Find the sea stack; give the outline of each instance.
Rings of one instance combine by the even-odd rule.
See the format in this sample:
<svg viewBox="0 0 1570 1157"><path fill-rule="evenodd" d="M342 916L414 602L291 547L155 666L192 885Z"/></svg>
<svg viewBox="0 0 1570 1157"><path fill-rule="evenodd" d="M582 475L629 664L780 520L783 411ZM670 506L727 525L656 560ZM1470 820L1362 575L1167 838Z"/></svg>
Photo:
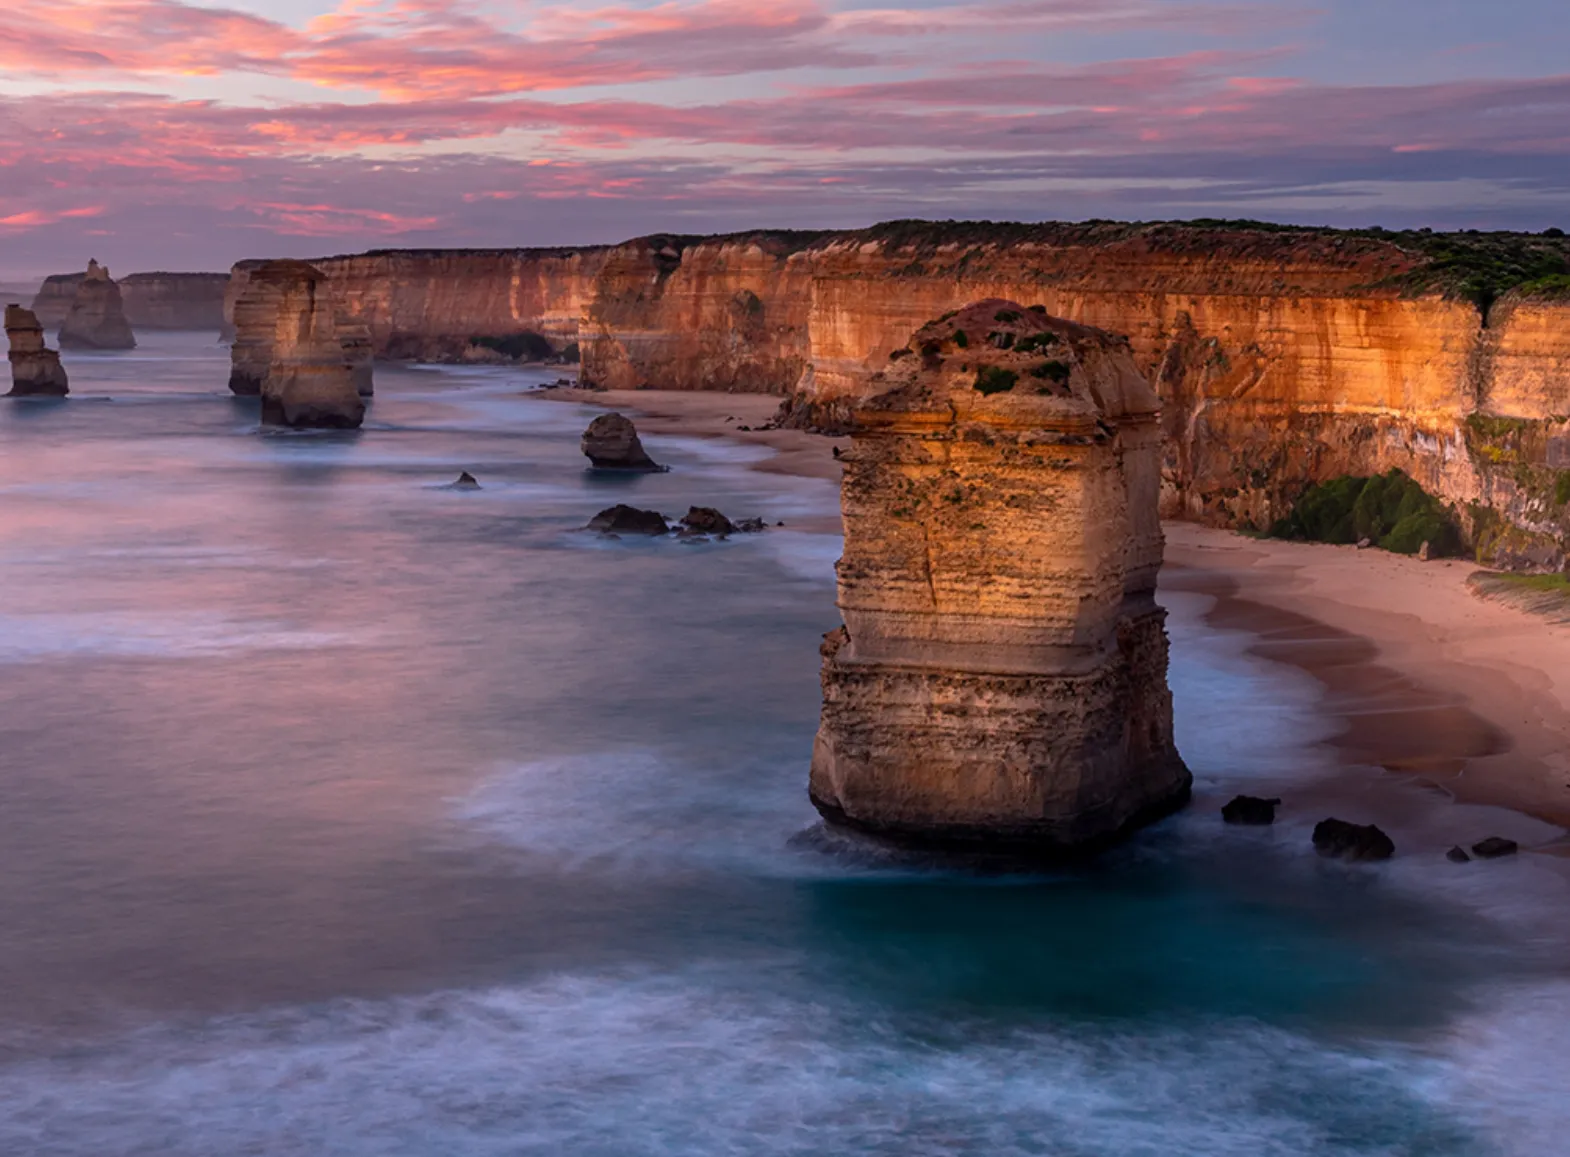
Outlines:
<svg viewBox="0 0 1570 1157"><path fill-rule="evenodd" d="M90 259L86 274L77 286L73 303L59 331L58 339L62 349L100 350L124 350L136 348L136 340L125 314L119 286L110 278L108 269Z"/></svg>
<svg viewBox="0 0 1570 1157"><path fill-rule="evenodd" d="M274 316L267 371L259 385L263 424L303 428L347 429L360 427L366 409L356 385L354 363L341 338L341 326L325 275L305 261L276 261L260 267L252 276L252 288L259 288L273 304Z"/></svg>
<svg viewBox="0 0 1570 1157"><path fill-rule="evenodd" d="M32 396L61 397L68 395L68 379L58 353L46 347L43 328L33 312L17 304L8 304L5 311L5 328L9 346L9 357L13 385L8 396L23 397Z"/></svg>
<svg viewBox="0 0 1570 1157"><path fill-rule="evenodd" d="M642 472L661 472L665 469L651 459L642 445L632 421L619 413L610 413L597 416L585 430L580 443L582 452L596 469Z"/></svg>
<svg viewBox="0 0 1570 1157"><path fill-rule="evenodd" d="M838 602L846 624L824 639L823 711L811 766L811 798L827 820L907 844L1054 857L1084 854L1184 804L1192 779L1173 743L1165 614L1153 597L1164 546L1157 511L1161 455L1158 401L1120 338L1002 300L987 300L923 326L893 357L852 412L852 448L842 456L845 549L838 566Z"/></svg>

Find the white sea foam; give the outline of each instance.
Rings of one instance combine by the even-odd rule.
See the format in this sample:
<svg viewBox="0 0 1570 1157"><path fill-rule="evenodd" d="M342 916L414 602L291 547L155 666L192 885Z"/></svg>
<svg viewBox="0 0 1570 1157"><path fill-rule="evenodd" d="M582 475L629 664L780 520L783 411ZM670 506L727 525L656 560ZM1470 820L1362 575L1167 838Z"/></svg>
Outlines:
<svg viewBox="0 0 1570 1157"><path fill-rule="evenodd" d="M276 1157L500 1157L504 1155L874 1155L890 1157L1069 1155L1076 1157L1260 1157L1552 1153L1556 1144L1529 1151L1513 1135L1498 1146L1478 1144L1458 1121L1468 1113L1455 1062L1392 1048L1334 1047L1243 1021L1182 1027L1033 1028L1014 1032L984 1025L902 1024L868 1007L729 989L695 969L684 975L565 976L484 991L452 991L386 1001L342 1000L323 1006L150 1029L96 1046L0 1067L0 1151L42 1157L226 1157L247 1152ZM1533 1095L1534 1123L1563 1128L1565 1111Z"/></svg>

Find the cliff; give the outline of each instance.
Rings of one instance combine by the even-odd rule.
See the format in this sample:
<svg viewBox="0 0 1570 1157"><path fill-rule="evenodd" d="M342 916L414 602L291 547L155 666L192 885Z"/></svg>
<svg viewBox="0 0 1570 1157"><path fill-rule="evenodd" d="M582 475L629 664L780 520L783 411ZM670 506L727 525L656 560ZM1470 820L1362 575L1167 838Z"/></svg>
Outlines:
<svg viewBox="0 0 1570 1157"><path fill-rule="evenodd" d="M1192 780L1173 746L1164 615L1153 599L1163 546L1158 517L1160 438L1157 401L1121 339L1001 300L987 300L921 327L886 370L871 374L849 414L853 448L843 456L845 549L837 570L844 625L824 645L824 709L812 761L811 797L828 819L908 842L1063 853L1090 849L1183 803Z"/></svg>
<svg viewBox="0 0 1570 1157"><path fill-rule="evenodd" d="M994 295L1045 308L1052 314L1129 337L1132 356L1164 401L1163 512L1222 525L1267 527L1312 480L1400 468L1460 510L1471 531L1487 543L1496 515L1514 529L1506 560L1532 555L1553 566L1570 540L1570 504L1556 502L1570 396L1565 351L1570 240L1543 236L1295 229L1247 223L1029 225L895 222L850 233L763 232L708 238L657 236L610 247L561 250L379 252L318 262L368 329L377 356L458 359L478 336L542 333L558 348L578 343L585 382L617 387L752 390L785 395L790 422L831 427L844 423L867 380L927 317ZM1503 446L1480 443L1474 415L1532 426Z"/></svg>
<svg viewBox="0 0 1570 1157"><path fill-rule="evenodd" d="M13 385L8 395L17 397L36 396L64 397L68 394L68 379L57 352L46 348L43 328L34 314L19 305L11 304L6 307L4 321L8 344L8 353Z"/></svg>
<svg viewBox="0 0 1570 1157"><path fill-rule="evenodd" d="M356 357L344 344L344 325L328 277L305 262L271 261L252 271L249 290L258 299L267 303L273 314L273 335L268 350L268 369L259 386L263 424L303 428L347 429L360 427L366 409L356 382Z"/></svg>
<svg viewBox="0 0 1570 1157"><path fill-rule="evenodd" d="M119 280L125 317L134 329L221 331L224 324L224 299L229 280L228 273L176 273L153 272L132 274ZM46 278L33 301L33 310L46 328L59 326L68 314L84 273L54 275Z"/></svg>
<svg viewBox="0 0 1570 1157"><path fill-rule="evenodd" d="M136 343L133 331L125 316L119 286L111 278L107 269L91 259L86 273L77 286L73 304L60 328L58 338L62 349L107 350L135 349Z"/></svg>

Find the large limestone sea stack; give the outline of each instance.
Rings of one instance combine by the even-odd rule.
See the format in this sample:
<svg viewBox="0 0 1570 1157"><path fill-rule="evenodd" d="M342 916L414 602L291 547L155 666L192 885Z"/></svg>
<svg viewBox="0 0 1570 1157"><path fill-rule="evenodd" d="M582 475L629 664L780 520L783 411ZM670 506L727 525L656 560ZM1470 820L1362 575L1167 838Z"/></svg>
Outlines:
<svg viewBox="0 0 1570 1157"><path fill-rule="evenodd" d="M366 410L362 397L372 391L368 345L363 330L342 317L325 274L308 263L289 259L264 263L252 272L245 294L237 303L235 313L237 336L233 346L230 387L236 394L261 396L263 424L307 428L358 428Z"/></svg>
<svg viewBox="0 0 1570 1157"><path fill-rule="evenodd" d="M8 304L5 311L5 328L8 341L8 353L12 377L12 386L9 396L24 397L30 396L61 397L68 395L68 381L58 353L46 347L43 329L33 312L17 304Z"/></svg>
<svg viewBox="0 0 1570 1157"><path fill-rule="evenodd" d="M857 405L842 494L846 549L837 569L844 626L824 641L822 720L812 759L811 796L827 819L907 843L1055 855L1083 854L1186 801L1192 780L1173 743L1164 613L1153 598L1163 547L1157 509L1161 452L1157 401L1120 338L992 299L924 326L875 380L867 400Z"/></svg>
<svg viewBox="0 0 1570 1157"><path fill-rule="evenodd" d="M125 350L135 348L137 343L124 311L120 287L110 278L108 269L91 259L85 275L77 286L74 301L59 331L58 339L62 349L101 350Z"/></svg>

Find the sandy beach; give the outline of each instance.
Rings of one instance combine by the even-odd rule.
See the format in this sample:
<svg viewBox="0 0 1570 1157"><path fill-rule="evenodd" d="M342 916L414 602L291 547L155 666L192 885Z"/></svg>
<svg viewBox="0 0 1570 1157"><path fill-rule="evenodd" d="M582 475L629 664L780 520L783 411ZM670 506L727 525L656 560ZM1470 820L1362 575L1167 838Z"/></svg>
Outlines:
<svg viewBox="0 0 1570 1157"><path fill-rule="evenodd" d="M1253 634L1252 655L1297 667L1325 686L1324 708L1343 729L1331 742L1346 765L1379 768L1464 802L1506 807L1570 829L1570 629L1510 606L1480 599L1465 586L1476 565L1461 559L1422 561L1380 551L1259 539L1186 523L1168 523L1164 589L1200 593L1216 600L1204 620L1216 628ZM733 438L775 450L757 469L837 480L841 472L832 450L846 441L792 430L761 430L779 406L776 396L663 391L589 391L554 389L536 396L598 405L630 413L644 433Z"/></svg>

